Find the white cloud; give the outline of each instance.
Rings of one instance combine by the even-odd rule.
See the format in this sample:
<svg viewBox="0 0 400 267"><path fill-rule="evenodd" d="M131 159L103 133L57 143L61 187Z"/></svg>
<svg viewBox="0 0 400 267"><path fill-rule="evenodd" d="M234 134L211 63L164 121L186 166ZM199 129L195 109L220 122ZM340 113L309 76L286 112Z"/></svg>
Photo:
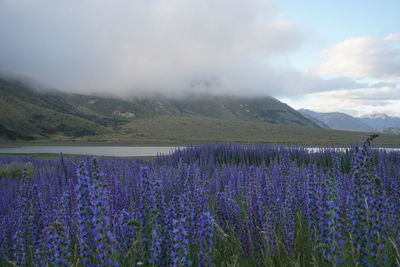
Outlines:
<svg viewBox="0 0 400 267"><path fill-rule="evenodd" d="M136 94L146 91L173 94L197 92L207 92L220 94L267 95L296 98L309 97L320 109L351 108L359 109L364 104L370 107L380 103L387 107L395 107L393 103L397 103L400 79L400 34L391 34L382 39L368 38L356 38L347 40L323 51L322 55L327 61L318 68L318 74L299 71L287 64L279 65L280 56L289 54L302 44L303 32L290 21L284 20L274 5L275 0L134 0L56 0L0 0L0 71L23 74L60 89L76 92L91 93L95 92L122 95ZM374 78L375 84L368 85L365 78Z"/></svg>
<svg viewBox="0 0 400 267"><path fill-rule="evenodd" d="M339 77L334 79L353 81L354 85L342 83L344 87L333 86L328 90L320 90L304 96L300 102L294 104L298 106L302 104L308 108L324 112L340 111L355 115L362 115L375 112L383 112L391 115L400 116L400 110L398 107L400 104L400 34L390 34L382 39L366 37L348 39L320 52L325 62L318 66L316 73L322 77Z"/></svg>
<svg viewBox="0 0 400 267"><path fill-rule="evenodd" d="M341 90L336 90L323 92L319 92L308 94L301 98L295 100L286 98L282 100L296 108L306 108L321 112L335 112L337 111L346 113L357 116L374 113L385 113L394 116L400 116L400 92L397 87L383 87L379 88L367 88L348 90L345 89Z"/></svg>
<svg viewBox="0 0 400 267"><path fill-rule="evenodd" d="M321 57L327 61L319 66L317 72L322 75L337 75L355 78L374 78L400 82L400 34L391 34L381 39L366 37L349 39L335 45L321 52Z"/></svg>
<svg viewBox="0 0 400 267"><path fill-rule="evenodd" d="M0 4L0 34L1 38L0 59L0 70L12 71L28 75L51 84L59 88L77 91L97 91L123 94L141 91L176 92L183 90L210 90L210 88L189 87L203 80L218 80L219 87L211 90L232 91L236 93L246 90L255 93L273 93L271 84L279 84L279 81L269 81L269 60L272 55L284 54L296 48L301 41L301 32L290 22L280 18L271 1L251 0L246 1L240 0L135 0L84 0L36 0L2 0Z"/></svg>

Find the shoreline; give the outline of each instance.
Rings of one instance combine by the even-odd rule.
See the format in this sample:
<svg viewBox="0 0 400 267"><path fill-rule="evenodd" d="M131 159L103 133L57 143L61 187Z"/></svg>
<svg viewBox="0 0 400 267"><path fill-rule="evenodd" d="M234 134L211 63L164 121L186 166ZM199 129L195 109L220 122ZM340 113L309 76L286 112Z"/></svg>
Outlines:
<svg viewBox="0 0 400 267"><path fill-rule="evenodd" d="M62 153L15 153L0 153L0 158L9 157L19 158L19 157L36 159L51 160L57 160L61 158L61 154L65 158L70 158L89 157L93 155L66 154ZM94 156L92 157L99 158L108 158L129 159L138 159L143 160L147 162L154 160L157 156Z"/></svg>
<svg viewBox="0 0 400 267"><path fill-rule="evenodd" d="M29 147L80 147L84 146L89 147L158 147L186 147L194 145L209 144L233 144L231 145L240 144L246 145L259 144L263 144L275 146L294 147L317 148L350 148L361 144L361 142L352 144L348 143L343 144L337 143L321 144L320 142L300 143L286 142L284 143L256 142L210 142L177 143L135 143L121 142L123 143L115 142L56 142L52 141L48 142L20 142L0 142L0 149L14 148ZM389 144L385 143L380 145L378 141L372 146L374 147L387 149L394 148L400 148L400 144Z"/></svg>

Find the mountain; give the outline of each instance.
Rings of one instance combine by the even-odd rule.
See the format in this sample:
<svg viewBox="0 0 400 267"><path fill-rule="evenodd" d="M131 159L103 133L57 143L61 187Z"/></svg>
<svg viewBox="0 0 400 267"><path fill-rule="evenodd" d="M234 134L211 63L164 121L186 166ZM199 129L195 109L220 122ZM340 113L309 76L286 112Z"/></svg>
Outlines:
<svg viewBox="0 0 400 267"><path fill-rule="evenodd" d="M380 130L381 133L394 134L400 135L400 128L390 127L388 128L384 128Z"/></svg>
<svg viewBox="0 0 400 267"><path fill-rule="evenodd" d="M381 130L385 128L400 128L400 118L398 117L391 117L383 113L374 113L376 114L366 115L359 118L363 123L364 123L376 130Z"/></svg>
<svg viewBox="0 0 400 267"><path fill-rule="evenodd" d="M192 127L204 125L232 125L225 130L233 130L243 126L247 123L255 123L265 125L277 125L298 126L318 128L319 125L285 104L271 97L243 97L221 96L199 95L182 98L170 98L158 95L157 96L126 99L122 99L90 95L70 94L54 90L42 90L34 88L23 82L0 80L0 138L11 140L20 139L24 140L53 138L59 140L66 140L92 136L98 139L117 138L121 136L129 136L133 139L149 135L143 129L151 130L153 135L165 136L163 130L172 125L177 125L169 134L173 137L178 135L179 127L184 127L189 135L190 128L185 127L185 123ZM154 129L149 127L158 121L158 128Z"/></svg>
<svg viewBox="0 0 400 267"><path fill-rule="evenodd" d="M321 128L325 128L324 124L333 129L355 131L367 132L378 131L382 133L395 134L400 134L400 118L396 117L391 117L386 114L382 113L377 113L360 117L354 117L344 113L334 112L327 113L317 112L306 109L297 110L307 117L314 120Z"/></svg>
<svg viewBox="0 0 400 267"><path fill-rule="evenodd" d="M51 135L61 134L73 137L101 133L105 130L105 126L95 120L88 115L83 113L76 109L66 101L65 94L57 92L40 91L29 88L22 84L17 82L8 82L0 79L0 135L7 139L30 139L45 138Z"/></svg>
<svg viewBox="0 0 400 267"><path fill-rule="evenodd" d="M311 110L301 109L297 111L299 111L304 116L309 119L315 123L321 128L327 129L331 129L325 122L315 117L314 118L315 114L313 115L309 115L314 113Z"/></svg>
<svg viewBox="0 0 400 267"><path fill-rule="evenodd" d="M312 111L307 109L301 109L297 111L302 113L313 117L316 119L321 121L333 129L341 130L356 131L366 132L370 132L375 130L375 128L366 123L365 123L358 118L353 117L347 114L338 112L331 112L325 113Z"/></svg>

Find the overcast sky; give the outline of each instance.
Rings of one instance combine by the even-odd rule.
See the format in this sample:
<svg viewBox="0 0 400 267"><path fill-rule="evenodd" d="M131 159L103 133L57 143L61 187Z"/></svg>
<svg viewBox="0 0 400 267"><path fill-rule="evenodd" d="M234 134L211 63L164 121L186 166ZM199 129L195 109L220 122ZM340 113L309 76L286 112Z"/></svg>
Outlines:
<svg viewBox="0 0 400 267"><path fill-rule="evenodd" d="M400 21L397 14L400 7L398 0L331 1L293 0L118 0L0 0L0 72L10 75L23 75L65 91L73 92L114 94L123 96L157 92L175 95L191 93L206 93L246 95L271 95L297 108L308 108L320 111L342 111L355 115L377 112L400 116Z"/></svg>

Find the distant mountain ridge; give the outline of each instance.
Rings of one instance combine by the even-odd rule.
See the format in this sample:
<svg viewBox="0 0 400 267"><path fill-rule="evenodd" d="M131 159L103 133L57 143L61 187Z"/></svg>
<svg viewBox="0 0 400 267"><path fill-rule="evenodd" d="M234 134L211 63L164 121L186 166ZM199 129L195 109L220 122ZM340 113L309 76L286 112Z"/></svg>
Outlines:
<svg viewBox="0 0 400 267"><path fill-rule="evenodd" d="M244 97L222 96L198 95L177 99L160 96L134 98L125 100L116 98L77 94L70 94L54 90L31 88L25 84L17 81L0 80L0 137L7 139L33 139L48 138L53 135L62 138L76 138L84 136L117 136L121 134L131 134L129 131L140 123L167 116L169 121L183 121L189 118L191 123L202 122L212 120L216 122L236 124L242 122L264 123L274 125L291 125L317 128L321 127L312 120L307 118L289 106L271 97Z"/></svg>
<svg viewBox="0 0 400 267"><path fill-rule="evenodd" d="M307 118L311 120L315 123L320 127L326 129L331 129L331 127L325 122L321 119L317 118L317 116L310 110L297 110L301 113Z"/></svg>
<svg viewBox="0 0 400 267"><path fill-rule="evenodd" d="M400 135L400 128L392 127L388 127L390 128L384 128L380 130L380 132L390 134L395 134Z"/></svg>
<svg viewBox="0 0 400 267"><path fill-rule="evenodd" d="M299 112L306 114L315 118L323 122L328 125L332 129L344 130L355 131L359 131L366 132L375 130L368 125L356 118L344 113L336 112L323 113L319 112L315 112L310 110L304 109L300 109Z"/></svg>
<svg viewBox="0 0 400 267"><path fill-rule="evenodd" d="M391 117L386 114L382 113L378 113L369 115L365 115L361 117L354 117L345 113L335 112L329 112L325 113L321 112L317 112L306 109L299 109L298 111L306 115L311 116L318 120L327 124L330 128L334 129L355 131L368 132L376 131L380 132L396 134L398 133L398 129L400 129L400 117Z"/></svg>
<svg viewBox="0 0 400 267"><path fill-rule="evenodd" d="M392 117L382 113L375 113L377 114L366 115L368 116L363 116L359 118L360 120L374 128L375 130L379 130L379 131L386 128L400 128L400 117Z"/></svg>

